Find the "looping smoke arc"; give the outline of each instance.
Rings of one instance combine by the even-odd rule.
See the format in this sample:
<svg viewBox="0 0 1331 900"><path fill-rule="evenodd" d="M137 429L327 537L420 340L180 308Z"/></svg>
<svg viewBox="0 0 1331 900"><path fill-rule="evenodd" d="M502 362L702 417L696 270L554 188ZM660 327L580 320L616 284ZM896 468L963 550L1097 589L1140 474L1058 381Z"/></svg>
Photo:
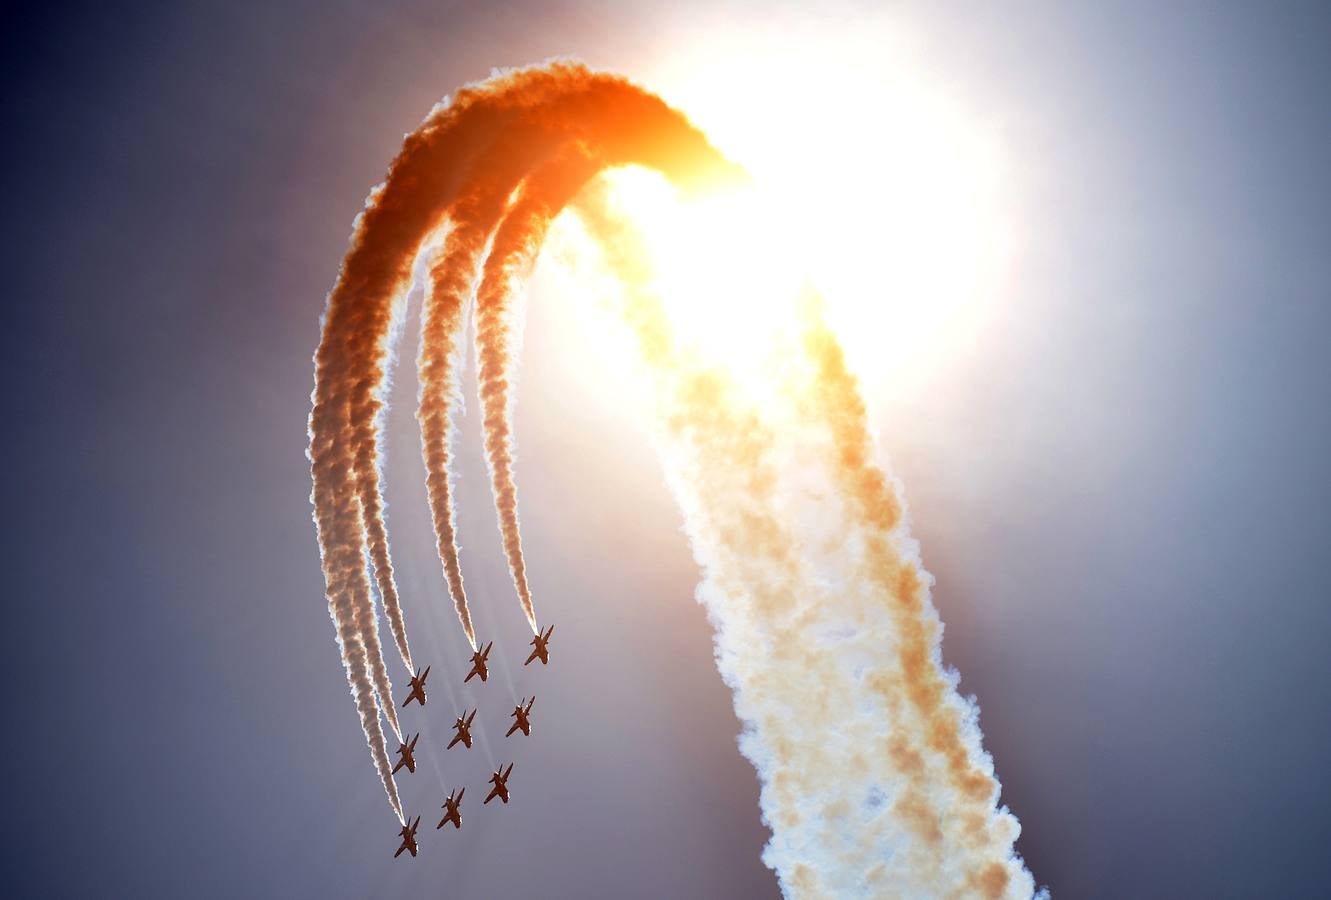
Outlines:
<svg viewBox="0 0 1331 900"><path fill-rule="evenodd" d="M656 170L686 193L744 178L678 111L622 78L559 62L502 74L462 90L411 134L361 215L326 307L310 424L313 495L329 608L360 719L391 805L402 820L380 715L399 733L376 620L372 579L404 664L413 665L389 554L380 483L379 436L391 339L421 251L430 248L419 362L418 412L428 492L443 578L467 640L477 646L459 565L450 471L452 424L466 315L473 307L485 449L502 542L522 610L534 632L538 627L521 546L511 423L517 293L534 265L552 221L568 207L580 218L623 285L621 314L655 385L662 454L705 577L699 595L717 628L717 660L745 727L740 744L762 779L762 813L773 834L764 856L788 894L802 896L882 895L1030 897L1034 882L1013 851L1017 820L997 804L999 786L980 740L974 707L960 698L939 654L941 627L928 596L929 578L914 558L893 484L877 466L863 401L814 296L804 303L800 373L789 387L796 427L783 432L745 404L724 372L701 363L680 346L644 273L648 266L631 224L611 209L596 175L629 164ZM821 454L818 467L838 495L827 516L842 533L844 558L818 560L788 512L774 447L803 435Z"/></svg>

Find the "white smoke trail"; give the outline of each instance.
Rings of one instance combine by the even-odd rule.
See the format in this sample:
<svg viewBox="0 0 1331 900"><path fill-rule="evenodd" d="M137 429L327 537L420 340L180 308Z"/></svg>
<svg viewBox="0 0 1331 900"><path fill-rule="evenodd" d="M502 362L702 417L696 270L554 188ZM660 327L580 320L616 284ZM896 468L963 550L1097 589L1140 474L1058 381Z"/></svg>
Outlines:
<svg viewBox="0 0 1331 900"><path fill-rule="evenodd" d="M758 405L720 368L709 366L676 343L659 298L643 285L642 260L623 224L590 198L579 208L614 269L626 279L623 313L653 379L660 425L659 442L704 577L699 594L717 630L717 667L735 692L736 711L745 725L740 748L760 772L764 819L774 832L764 857L791 896L935 896L1031 897L1034 881L1011 851L1017 823L1005 810L994 811L996 785L990 760L980 749L974 714L952 691L955 677L944 675L949 692L942 709L960 708L959 746L966 772L995 788L975 802L964 796L951 772L955 748L923 715L909 691L926 680L901 666L900 598L892 593L903 576L895 569L886 583L879 566L883 542L909 551L910 543L897 518L894 531L885 535L866 524L853 494L837 482L845 475L842 450L830 439L826 419L803 409L818 390L826 388L824 371L788 376ZM915 561L907 555L896 564L918 574ZM792 458L803 466L793 475L788 471ZM928 608L921 621L937 621Z"/></svg>

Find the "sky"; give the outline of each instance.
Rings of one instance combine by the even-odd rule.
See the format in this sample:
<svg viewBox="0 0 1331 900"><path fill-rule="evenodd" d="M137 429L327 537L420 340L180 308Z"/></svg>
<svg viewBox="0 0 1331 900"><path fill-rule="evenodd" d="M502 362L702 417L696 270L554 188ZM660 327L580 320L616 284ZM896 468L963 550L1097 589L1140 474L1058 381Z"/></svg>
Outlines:
<svg viewBox="0 0 1331 900"><path fill-rule="evenodd" d="M0 881L13 896L510 896L535 886L552 897L778 896L775 878L762 864L757 777L736 746L739 724L712 660L710 623L692 597L698 575L651 446L582 333L537 278L526 331L517 425L524 538L539 611L557 627L548 669L521 669L526 632L499 550L472 401L460 423L458 504L465 574L482 631L496 636L497 678L461 689L466 654L433 556L408 371L398 377L386 436L388 520L416 658L433 664L431 705L408 721L426 746L444 742L454 702L477 698L486 739L467 755L433 752L401 786L407 807L422 816L422 856L393 861L396 826L368 760L329 623L310 508L305 429L320 313L356 214L402 138L443 95L500 67L571 53L645 82L733 32L809 29L823 45L790 67L834 65L838 33L858 52L908 36L914 66L996 137L1012 211L1011 251L977 334L906 386L867 382L883 453L902 482L946 629L944 657L980 705L982 727L1035 880L1065 897L1315 896L1331 877L1331 716L1331 587L1324 562L1331 553L1331 205L1328 13L1316 4L832 4L815 16L758 4L413 3L379 3L14 5L0 11L5 196L0 262L11 281L0 310L6 560L3 675L10 686ZM515 761L510 807L464 807L465 829L442 837L433 827L441 797L457 782L475 792L500 758ZM501 737L513 698L536 691L533 735L520 743Z"/></svg>

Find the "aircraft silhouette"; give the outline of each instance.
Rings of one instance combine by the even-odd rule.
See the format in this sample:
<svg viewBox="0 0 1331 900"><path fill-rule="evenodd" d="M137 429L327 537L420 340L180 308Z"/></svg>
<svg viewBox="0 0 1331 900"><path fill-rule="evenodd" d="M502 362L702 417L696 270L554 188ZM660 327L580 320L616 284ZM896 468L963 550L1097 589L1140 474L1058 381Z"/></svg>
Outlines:
<svg viewBox="0 0 1331 900"><path fill-rule="evenodd" d="M506 783L514 764L510 763L503 771L497 770L492 774L490 781L494 786L488 796L483 802L483 806L487 804L493 799L497 797L506 805L509 800L509 791Z"/></svg>
<svg viewBox="0 0 1331 900"><path fill-rule="evenodd" d="M473 653L471 659L473 664L473 668L464 680L464 684L470 681L472 677L479 675L483 683L488 679L487 659L494 641L490 641L484 648Z"/></svg>
<svg viewBox="0 0 1331 900"><path fill-rule="evenodd" d="M422 706L426 704L425 682L430 672L430 668L428 665L422 675L418 668L416 675L410 678L411 691L403 703L403 708L407 705L414 699Z"/></svg>
<svg viewBox="0 0 1331 900"><path fill-rule="evenodd" d="M467 749L471 749L472 743L470 727L477 713L476 708L468 715L464 709L463 715L457 717L453 726L457 733L445 748L450 749L461 741Z"/></svg>
<svg viewBox="0 0 1331 900"><path fill-rule="evenodd" d="M417 855L418 847L415 835L421 817L417 816L415 821L409 825L404 824L400 831L400 835L403 839L402 844L394 854L395 859L405 851L409 851L412 858Z"/></svg>
<svg viewBox="0 0 1331 900"><path fill-rule="evenodd" d="M408 742L402 742L397 751L401 757L399 761L392 770L392 774L396 774L404 765L410 773L414 773L415 769L414 750L420 735L418 733Z"/></svg>
<svg viewBox="0 0 1331 900"><path fill-rule="evenodd" d="M435 828L440 829L447 823L451 821L456 829L461 829L460 805L465 791L465 787L455 792L451 792L445 800L443 806L447 811L444 817Z"/></svg>
<svg viewBox="0 0 1331 900"><path fill-rule="evenodd" d="M514 731L521 730L524 735L529 736L531 726L528 716L534 703L534 695L524 708L521 702L516 706L511 714L515 721L505 735L507 737L512 735Z"/></svg>
<svg viewBox="0 0 1331 900"><path fill-rule="evenodd" d="M548 664L548 649L547 644L555 626L551 625L542 636L541 632L532 638L531 644L534 648L524 664L524 666L529 664L534 660L539 658L543 665Z"/></svg>

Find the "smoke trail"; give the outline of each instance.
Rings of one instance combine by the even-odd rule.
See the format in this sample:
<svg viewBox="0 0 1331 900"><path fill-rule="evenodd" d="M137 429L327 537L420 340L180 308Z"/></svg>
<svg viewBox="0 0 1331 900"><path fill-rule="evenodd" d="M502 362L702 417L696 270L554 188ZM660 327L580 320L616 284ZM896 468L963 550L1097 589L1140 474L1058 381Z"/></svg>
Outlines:
<svg viewBox="0 0 1331 900"><path fill-rule="evenodd" d="M971 851L976 859L965 888L1000 896L1010 881L1025 874L1009 861L994 857L995 848L1010 846L1020 831L1015 818L1004 809L993 812L1000 790L990 756L981 749L976 710L956 695L955 677L946 672L941 661L941 624L929 598L930 577L919 566L916 546L895 544L890 536L902 520L902 505L889 479L873 463L874 451L865 407L839 345L823 319L820 299L809 295L802 310L805 351L813 365L808 413L818 418L833 437L835 477L851 501L850 510L863 535L863 556L869 574L889 601L898 635L896 672L902 676L905 693L951 788L946 808L939 813L940 826L957 832L954 840ZM880 680L875 686L880 692L887 686Z"/></svg>
<svg viewBox="0 0 1331 900"><path fill-rule="evenodd" d="M363 690L356 690L356 683L352 678L352 673L363 672L367 650L364 644L357 638L351 638L350 643L344 646L344 652L353 660L348 668L353 693L378 774L389 798L390 803L400 822L405 823L403 808L391 773L392 765L384 735L380 727L379 714L374 697Z"/></svg>
<svg viewBox="0 0 1331 900"><path fill-rule="evenodd" d="M465 313L465 298L470 289L470 263L479 250L475 245L485 237L465 224L449 233L446 245L431 261L418 357L419 387L417 418L421 429L422 451L427 473L427 491L436 538L437 549L450 595L467 640L474 651L477 644L460 568L452 494L451 457L454 430L450 411L458 393L459 344Z"/></svg>
<svg viewBox="0 0 1331 900"><path fill-rule="evenodd" d="M677 340L632 231L607 210L606 194L589 190L578 211L623 285L623 315L654 384L662 453L705 579L698 592L716 629L717 662L744 726L739 746L760 773L762 814L773 835L763 854L789 895L1031 897L1034 881L1013 852L1017 821L1001 807L991 761L981 748L975 709L956 694L956 675L942 668L940 627L895 488L876 463L863 400L813 300L791 316L782 361L761 404L728 371ZM358 492L379 489L374 449L390 313L421 244L446 224L447 236L430 269L421 354L421 425L441 559L465 630L474 644L457 564L448 463L449 407L456 394L456 354L467 303L476 286L478 354L491 481L512 574L529 621L535 627L522 561L512 469L511 300L540 249L550 221L585 180L602 168L636 162L658 169L685 187L729 169L694 128L657 99L621 81L566 64L509 74L461 93L454 106L436 111L409 140L363 219L329 303L310 427L315 499L330 607L374 761L387 760L370 689L379 652L363 554L367 549L381 578L374 525L381 510ZM779 317L775 302L760 315ZM384 779L396 812L391 776Z"/></svg>
<svg viewBox="0 0 1331 900"><path fill-rule="evenodd" d="M484 143L485 135L496 133L527 104L540 103L546 91L564 84L566 76L554 68L519 77L498 78L483 86L462 90L452 104L438 106L415 133L407 138L383 185L373 191L355 226L351 245L328 299L323 336L316 359L315 411L311 417L311 455L323 453L313 470L315 510L336 511L331 530L321 531L331 606L351 607L361 624L373 620L372 601L363 578L328 571L330 547L340 548L332 557L334 566L350 566L351 549L370 552L388 617L405 662L410 660L401 608L392 579L378 468L378 433L393 311L404 299L414 259L422 243L443 224L450 203ZM351 593L348 604L335 603L330 594L335 584ZM372 668L383 667L375 636L368 650ZM397 728L390 695L380 697L380 705ZM354 504L348 485L359 502Z"/></svg>
<svg viewBox="0 0 1331 900"><path fill-rule="evenodd" d="M494 235L477 291L476 330L479 392L483 412L486 455L502 541L514 585L531 630L539 632L526 574L520 535L516 487L513 470L513 446L511 377L514 364L511 341L515 328L513 300L533 266L552 219L600 166L579 148L564 156L554 159L529 177Z"/></svg>
<svg viewBox="0 0 1331 900"><path fill-rule="evenodd" d="M656 382L666 456L705 580L699 592L717 629L718 665L736 695L736 710L747 725L742 747L763 777L762 806L774 836L764 855L788 892L801 896L938 895L1031 896L1034 882L1011 852L1017 822L1004 810L993 813L997 789L990 759L980 751L972 716L944 676L939 662L936 620L920 592L927 578L907 559L885 568L901 509L884 475L873 466L862 401L830 334L807 316L802 333L817 364L802 384L784 383L776 394L796 397L795 422L780 423L787 442L802 427L821 465L856 497L834 547L866 546L865 561L879 569L874 580L852 571L854 584L827 584L810 568L819 552L782 523L781 473L772 460L773 430L733 403L724 375L700 369L675 347L659 300L644 289L642 252L604 210L604 198L587 196L577 208L626 286L623 315ZM830 561L833 571L859 570L855 551ZM882 665L882 651L896 644L901 665ZM921 640L933 634L932 653L921 666ZM881 614L885 596L900 613L889 620ZM817 519L835 520L837 510L819 509ZM831 646L819 646L827 633L837 635ZM865 707L876 696L884 708Z"/></svg>
<svg viewBox="0 0 1331 900"><path fill-rule="evenodd" d="M358 476L358 494L362 509L370 559L377 582L383 606L397 647L404 664L409 671L413 668L413 664L389 551L387 532L384 519L380 468L377 459L377 438L358 442L356 465ZM379 429L377 422L383 401L372 394L374 398L369 407L355 410L352 415L353 421L374 421L373 431L377 433ZM391 693L387 705L392 706Z"/></svg>
<svg viewBox="0 0 1331 900"><path fill-rule="evenodd" d="M488 146L486 169L449 211L450 228L442 248L430 265L418 364L420 386L417 415L422 430L422 450L427 472L427 487L442 567L460 622L474 651L477 646L459 563L452 497L451 471L452 409L458 395L459 346L466 307L479 268L497 221L524 174L541 151L542 143L531 129L514 124L504 138Z"/></svg>
<svg viewBox="0 0 1331 900"><path fill-rule="evenodd" d="M328 299L321 342L316 354L314 403L309 422L312 487L311 500L318 529L328 601L352 691L374 759L394 811L401 819L401 807L388 766L379 714L386 711L396 733L398 729L391 687L380 686L376 697L377 674L383 669L382 651L365 636L373 633L374 615L365 565L366 537L362 496L366 490L378 490L377 471L358 477L357 465L374 464L378 414L352 422L353 411L359 415L376 408L375 390L382 382L392 303L409 276L376 238L390 218L380 190L372 194L366 210L357 220L351 248ZM430 223L428 217L420 216L422 228Z"/></svg>
<svg viewBox="0 0 1331 900"><path fill-rule="evenodd" d="M619 78L592 73L580 65L560 63L499 76L459 92L453 103L436 108L417 131L408 136L383 185L373 191L355 225L352 242L327 301L322 338L316 356L316 379L309 428L312 490L330 611L339 634L358 634L365 647L365 666L343 657L358 697L377 693L377 705L400 735L377 632L365 561L368 551L378 577L392 583L379 483L377 442L391 320L409 285L413 263L422 245L445 225L460 194L473 190L478 173L483 181L493 162L488 152L503 137L515 154L523 145L512 133L515 127L528 129L529 167L567 142L585 139L576 130L587 125L606 139L598 154L606 162L672 163L705 171L708 167L688 165L713 157L705 139L664 103ZM442 478L436 467L433 494L448 516L436 516L443 565L469 641L474 643L457 572L445 451ZM434 367L445 396L442 416L429 416L435 446L447 444L447 399L451 368ZM462 320L441 316L424 353L431 354L452 336ZM472 248L475 233L487 233L496 223L478 213L459 230L470 239L453 243ZM385 592L385 610L395 634L406 634L395 590ZM511 191L496 179L493 186L505 202ZM515 159L511 187L521 179L522 163ZM459 278L473 278L474 270L462 269Z"/></svg>

